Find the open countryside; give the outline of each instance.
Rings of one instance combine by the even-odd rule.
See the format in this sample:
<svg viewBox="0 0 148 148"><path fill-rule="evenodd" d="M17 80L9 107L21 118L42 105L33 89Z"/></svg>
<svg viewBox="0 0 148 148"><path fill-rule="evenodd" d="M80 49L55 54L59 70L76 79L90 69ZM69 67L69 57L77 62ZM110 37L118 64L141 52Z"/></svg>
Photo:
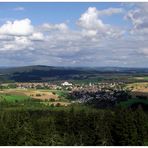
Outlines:
<svg viewBox="0 0 148 148"><path fill-rule="evenodd" d="M0 146L148 146L148 46L148 2L131 3L127 2L87 2L83 3L75 2L55 2L51 2L0 2Z"/></svg>
<svg viewBox="0 0 148 148"><path fill-rule="evenodd" d="M33 72L37 69L42 69L42 72L47 71L50 73L50 68L42 66L32 66L31 70L27 70L31 67L22 67L20 72L19 68L13 72L8 68L6 76L5 71L1 70L2 76L1 74L0 94L1 118L2 120L5 115L5 121L1 120L1 124L6 124L2 128L3 132L5 131L4 135L10 138L9 143L3 139L3 135L1 135L1 145L74 145L79 145L147 145L147 124L148 118L147 114L148 100L148 83L147 79L136 79L143 75L147 75L144 70L139 72L139 69L135 69L135 73L125 70L117 73L113 70L111 75L109 70L104 70L103 75L100 69L93 71L92 69L82 70L75 68L73 70L77 71L76 78L71 69L65 69L69 72L68 79L65 79L64 74L58 73L59 68L55 67L56 77L59 75L59 78L49 77L48 74L43 76ZM129 134L131 134L140 128L139 124L145 125L140 133L144 136L139 141L135 141L139 138L139 134L133 136L135 142L131 141L127 142L125 137L124 139L124 143L120 144L125 133L120 131L127 128ZM22 132L27 136L26 139L18 137L13 141L9 135L17 136L10 128L12 125L17 132ZM35 76L37 75L40 80L33 80L28 77L32 72ZM25 71L28 79L24 81L22 75ZM21 129L16 129L19 125L22 121ZM94 133L96 129L100 130L103 129L103 131ZM113 139L120 142L110 141L111 135ZM129 125L135 126L129 131ZM98 142L93 138L97 135ZM44 77L51 80L44 81ZM89 135L89 142L87 139L87 135ZM114 128L115 124L119 129ZM17 76L13 77L17 71ZM74 132L79 132L79 136ZM83 140L80 140L80 136L82 136ZM128 122L127 126L123 124ZM138 124L133 121L137 120ZM101 127L98 129L97 124ZM12 120L15 116L16 120ZM80 123L76 123L78 119ZM40 127L44 124L44 128ZM125 116L122 118L121 114ZM102 137L101 135L107 133ZM91 124L94 127L90 127ZM110 132L110 136L107 136ZM76 141L73 141L74 137ZM12 121L11 124L8 122ZM44 140L39 140L41 138ZM7 116L8 114L12 115ZM73 137L71 134L72 131Z"/></svg>

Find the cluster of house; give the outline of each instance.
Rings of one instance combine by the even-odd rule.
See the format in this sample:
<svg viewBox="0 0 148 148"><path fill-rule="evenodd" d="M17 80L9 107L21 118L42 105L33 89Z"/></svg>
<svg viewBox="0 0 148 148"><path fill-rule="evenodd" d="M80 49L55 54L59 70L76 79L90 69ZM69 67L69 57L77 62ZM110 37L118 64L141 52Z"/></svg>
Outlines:
<svg viewBox="0 0 148 148"><path fill-rule="evenodd" d="M27 82L23 83L20 82L16 83L8 83L0 84L0 86L11 88L13 87L21 89L26 89L30 88L37 89L43 88L52 89L62 89L64 87L70 88L68 87L72 88L73 84L66 81L64 82L62 82L62 83L58 85L58 84L49 83L45 82L35 83L31 83Z"/></svg>
<svg viewBox="0 0 148 148"><path fill-rule="evenodd" d="M39 82L41 83L31 83L27 82L23 83L20 82L16 83L9 83L1 84L1 86L5 86L5 87L9 86L11 89L11 86L22 89L32 88L37 89L43 88L52 89L64 89L62 88L67 89L73 91L85 91L92 92L101 91L106 90L104 91L117 90L122 90L122 84L124 84L120 82L116 83L118 82L112 83L99 83L95 84L91 83L87 84L74 84L67 81L57 84L58 83Z"/></svg>
<svg viewBox="0 0 148 148"><path fill-rule="evenodd" d="M109 86L102 86L104 87L98 86L99 87L95 86L94 88L90 87L80 88L82 89L76 89L70 92L70 96L72 97L74 101L72 102L85 103L90 102L95 100L95 101L100 103L97 103L101 105L101 103L107 103L107 104L112 102L112 104L114 104L118 102L119 101L128 99L130 95L127 92L124 88L118 86L118 87L110 85L111 86L109 89Z"/></svg>
<svg viewBox="0 0 148 148"><path fill-rule="evenodd" d="M121 82L117 83L98 83L97 85L93 84L85 85L77 87L73 87L75 88L70 92L70 95L73 99L74 100L73 103L77 102L80 103L94 102L95 101L100 103L96 103L102 105L103 102L103 105L107 104L109 105L110 103L113 104L117 103L119 101L124 100L130 97L129 96L129 95L124 87L122 87L123 83L119 83Z"/></svg>
<svg viewBox="0 0 148 148"><path fill-rule="evenodd" d="M102 91L106 90L104 91L117 90L122 90L123 89L122 84L124 83L119 82L117 83L101 83L95 84L89 83L89 85L83 85L85 84L81 85L78 85L74 86L72 90L75 91L82 91L93 92Z"/></svg>
<svg viewBox="0 0 148 148"><path fill-rule="evenodd" d="M95 99L101 101L101 102L103 101L107 102L108 100L111 102L115 102L118 100L123 98L123 99L127 98L127 95L125 90L123 86L122 88L123 83L122 82L106 83L99 83L95 84L91 83L87 84L73 84L69 82L66 81L58 84L46 83L12 83L16 85L16 88L23 89L31 88L38 89L42 88L53 89L66 89L70 90L69 92L70 96L75 100L72 102L76 102L83 103L88 102ZM11 84L4 84L5 86Z"/></svg>
<svg viewBox="0 0 148 148"><path fill-rule="evenodd" d="M88 91L90 92L86 91L73 91L72 93L71 91L71 95L74 100L75 100L74 102L84 103L95 99L101 101L108 101L108 100L113 102L114 101L118 101L116 100L122 99L122 96L126 96L127 95L125 91L100 91L92 92ZM125 98L127 97L123 98L124 99L127 99Z"/></svg>

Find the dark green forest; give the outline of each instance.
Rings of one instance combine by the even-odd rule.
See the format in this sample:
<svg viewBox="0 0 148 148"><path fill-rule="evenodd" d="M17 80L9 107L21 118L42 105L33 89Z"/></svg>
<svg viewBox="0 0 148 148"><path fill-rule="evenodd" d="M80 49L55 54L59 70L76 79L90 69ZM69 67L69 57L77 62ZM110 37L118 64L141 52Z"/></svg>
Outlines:
<svg viewBox="0 0 148 148"><path fill-rule="evenodd" d="M26 110L22 109L17 110L7 109L0 111L0 145L3 146L32 146L30 145L37 146L71 146L106 146L104 145L110 146L112 145L117 146L121 145L122 146L126 145L127 146L148 145L148 113L146 112L140 107L136 109L125 109L121 108L109 109L97 109L83 108L76 109L75 107L71 107L68 109L58 109Z"/></svg>

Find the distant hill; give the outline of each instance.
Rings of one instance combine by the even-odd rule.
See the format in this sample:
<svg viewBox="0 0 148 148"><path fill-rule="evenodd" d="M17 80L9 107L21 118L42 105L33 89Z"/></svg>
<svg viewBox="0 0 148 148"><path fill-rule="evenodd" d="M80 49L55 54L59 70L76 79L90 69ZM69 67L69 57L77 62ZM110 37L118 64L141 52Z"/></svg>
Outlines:
<svg viewBox="0 0 148 148"><path fill-rule="evenodd" d="M119 74L148 74L148 68L133 68L107 67L96 67L92 68L88 67L58 67L50 66L38 65L34 65L36 66L32 66L14 67L9 67L11 68L5 67L1 67L0 70L0 81L3 80L11 80L21 82L34 81L38 81L57 80L78 79L81 79L86 78L86 80L88 76L91 76L101 74L110 74L114 73Z"/></svg>

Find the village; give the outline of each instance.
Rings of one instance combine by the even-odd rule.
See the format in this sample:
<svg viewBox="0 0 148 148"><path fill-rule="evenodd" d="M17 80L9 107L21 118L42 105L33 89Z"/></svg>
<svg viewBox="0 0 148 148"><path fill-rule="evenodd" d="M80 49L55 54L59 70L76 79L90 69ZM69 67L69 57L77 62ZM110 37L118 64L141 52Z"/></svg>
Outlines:
<svg viewBox="0 0 148 148"><path fill-rule="evenodd" d="M120 99L124 99L129 97L126 92L125 88L123 87L124 85L125 84L121 82L107 83L99 83L95 84L90 82L91 83L86 84L82 83L83 84L75 84L71 82L65 81L62 82L58 84L45 82L41 83L27 83L29 82L21 83L20 82L14 83L9 83L1 84L0 87L2 89L15 89L27 91L28 89L39 90L44 90L48 91L55 90L59 90L68 92L68 96L71 101L71 103L87 103L93 100L101 101L105 101L108 105L109 104L108 101L115 103L116 102Z"/></svg>
<svg viewBox="0 0 148 148"><path fill-rule="evenodd" d="M23 82L9 83L4 83L0 84L0 88L4 88L11 89L9 88L26 89L44 89L61 90L78 91L82 91L95 92L99 90L99 91L103 91L103 90L107 91L114 90L122 90L123 88L124 83L123 82L105 83L99 83L95 84L90 82L89 84L83 84L85 83L79 84L80 83L76 84L72 83L73 82L63 81L65 82L57 83L40 82L39 83L35 82L29 82L21 83Z"/></svg>

